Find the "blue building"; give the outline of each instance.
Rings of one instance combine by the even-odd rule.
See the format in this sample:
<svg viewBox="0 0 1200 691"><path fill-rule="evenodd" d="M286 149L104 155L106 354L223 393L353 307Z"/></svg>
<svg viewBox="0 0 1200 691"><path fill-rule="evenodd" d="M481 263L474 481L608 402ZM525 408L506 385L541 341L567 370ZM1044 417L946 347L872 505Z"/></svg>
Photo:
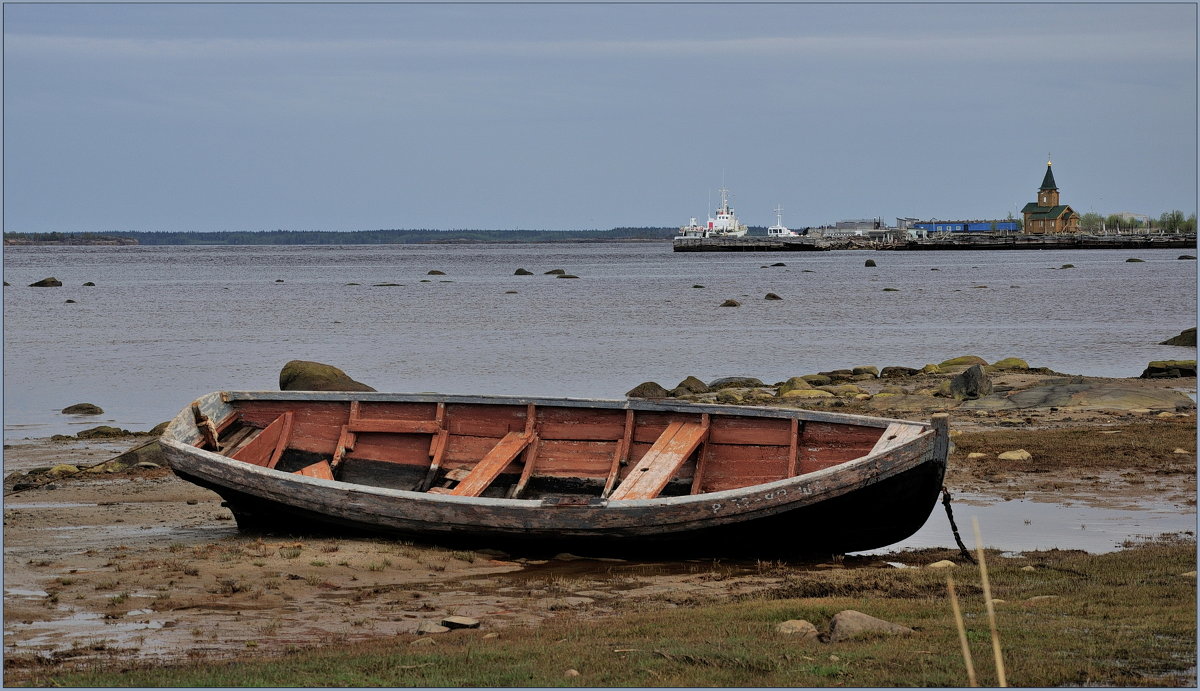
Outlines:
<svg viewBox="0 0 1200 691"><path fill-rule="evenodd" d="M1017 220L1005 220L955 221L929 221L913 223L910 227L923 229L929 233L960 233L983 232L1019 232L1019 224Z"/></svg>

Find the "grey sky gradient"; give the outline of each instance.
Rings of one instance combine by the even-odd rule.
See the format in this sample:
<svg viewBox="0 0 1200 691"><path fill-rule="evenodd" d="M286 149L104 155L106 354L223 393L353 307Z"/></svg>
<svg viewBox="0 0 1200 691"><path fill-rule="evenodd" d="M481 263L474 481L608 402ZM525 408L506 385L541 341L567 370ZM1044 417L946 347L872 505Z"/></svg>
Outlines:
<svg viewBox="0 0 1200 691"><path fill-rule="evenodd" d="M1001 218L1033 200L1050 152L1063 201L1082 213L1197 211L1197 20L1195 4L895 4L693 5L36 5L4 6L4 231L47 231L488 228L567 229L678 225L709 213L723 179L744 222L769 226L780 203L788 226L800 227L856 217Z"/></svg>

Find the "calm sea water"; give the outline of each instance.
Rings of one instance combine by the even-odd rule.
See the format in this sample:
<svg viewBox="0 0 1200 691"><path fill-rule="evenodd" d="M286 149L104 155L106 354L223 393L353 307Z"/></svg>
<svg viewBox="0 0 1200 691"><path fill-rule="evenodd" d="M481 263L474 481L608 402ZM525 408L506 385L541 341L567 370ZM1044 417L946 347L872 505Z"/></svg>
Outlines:
<svg viewBox="0 0 1200 691"><path fill-rule="evenodd" d="M277 389L279 369L291 358L331 363L380 391L508 394L616 398L641 381L654 380L670 388L685 377L755 376L769 382L821 370L860 365L922 365L969 353L991 360L1013 356L1063 372L1103 376L1134 377L1153 359L1196 357L1193 349L1154 345L1196 322L1196 262L1176 260L1181 251L864 252L717 254L673 253L668 244L280 247L8 247L4 256L4 400L5 440L70 432L102 422L142 430L169 418L200 394L219 389ZM72 418L57 411L78 402L97 403L107 412L98 418ZM29 288L28 284L51 275L63 281L61 289ZM557 267L579 276L575 281L542 274ZM739 308L718 307L727 297L742 301ZM530 269L534 276L513 276L517 267ZM763 300L768 291L784 300Z"/></svg>

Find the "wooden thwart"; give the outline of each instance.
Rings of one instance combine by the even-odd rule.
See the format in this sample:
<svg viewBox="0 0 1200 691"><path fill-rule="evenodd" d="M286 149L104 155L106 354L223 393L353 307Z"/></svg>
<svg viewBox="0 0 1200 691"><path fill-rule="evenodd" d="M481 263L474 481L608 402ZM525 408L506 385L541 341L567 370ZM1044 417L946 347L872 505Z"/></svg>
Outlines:
<svg viewBox="0 0 1200 691"><path fill-rule="evenodd" d="M922 426L902 423L891 423L869 453L874 453L886 450L903 444L916 438L925 430Z"/></svg>
<svg viewBox="0 0 1200 691"><path fill-rule="evenodd" d="M536 435L519 432L510 432L501 439L496 446L483 457L449 494L460 496L478 497L520 453L536 439Z"/></svg>
<svg viewBox="0 0 1200 691"><path fill-rule="evenodd" d="M651 499L659 494L688 458L705 439L709 429L708 425L698 422L676 422L671 423L610 496L610 500Z"/></svg>

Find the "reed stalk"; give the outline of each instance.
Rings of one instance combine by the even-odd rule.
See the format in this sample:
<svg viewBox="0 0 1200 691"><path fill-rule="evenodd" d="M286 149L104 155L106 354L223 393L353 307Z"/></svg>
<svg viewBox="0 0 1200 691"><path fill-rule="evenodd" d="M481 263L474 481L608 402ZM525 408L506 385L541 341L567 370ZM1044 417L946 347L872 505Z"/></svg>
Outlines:
<svg viewBox="0 0 1200 691"><path fill-rule="evenodd" d="M952 609L955 619L963 657L968 676L969 686L974 687L978 686L974 667L966 633L965 627L952 577L947 575L947 585Z"/></svg>
<svg viewBox="0 0 1200 691"><path fill-rule="evenodd" d="M992 645L997 675L998 687L1007 687L1004 666L996 622L994 606L992 600L981 534L977 518L972 517L973 529L976 541L976 546L979 562L983 592L990 629Z"/></svg>

